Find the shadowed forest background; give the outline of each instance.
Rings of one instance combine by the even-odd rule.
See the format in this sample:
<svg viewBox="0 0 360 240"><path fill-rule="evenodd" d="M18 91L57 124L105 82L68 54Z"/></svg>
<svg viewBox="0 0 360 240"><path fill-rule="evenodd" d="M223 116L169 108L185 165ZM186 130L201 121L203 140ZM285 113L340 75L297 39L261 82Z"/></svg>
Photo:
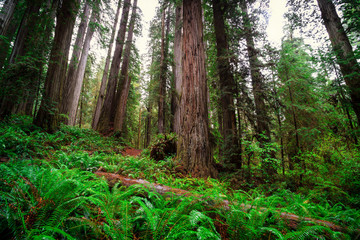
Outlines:
<svg viewBox="0 0 360 240"><path fill-rule="evenodd" d="M158 0L155 17L150 21L146 54L141 54L135 43L143 29L142 11L136 0L2 0L0 4L0 239L360 239L360 64L360 0L288 0L281 45L271 42L266 32L269 21L269 0Z"/></svg>

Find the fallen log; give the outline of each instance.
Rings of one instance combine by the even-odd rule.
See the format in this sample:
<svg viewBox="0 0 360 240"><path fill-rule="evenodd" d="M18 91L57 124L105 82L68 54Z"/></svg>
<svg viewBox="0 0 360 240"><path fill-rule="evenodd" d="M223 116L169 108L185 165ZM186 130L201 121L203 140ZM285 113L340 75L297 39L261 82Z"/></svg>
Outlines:
<svg viewBox="0 0 360 240"><path fill-rule="evenodd" d="M151 183L145 180L141 179L134 179L119 175L119 174L110 173L99 171L94 173L100 177L105 177L106 180L111 183L114 184L119 181L125 186L129 186L139 184L162 195L166 193L173 193L178 196L192 196L200 198L204 195L197 195L185 190L174 188L169 187L161 184ZM288 226L296 230L298 224L305 221L310 222L323 226L329 227L333 231L341 232L346 233L354 232L347 228L348 227L343 227L331 222L323 220L315 219L307 217L303 217L290 213L277 211L280 213L280 217L285 220ZM251 209L255 209L261 212L267 211L267 209L263 207L257 207L252 205L246 204L240 204L239 206L243 211L247 211ZM232 204L227 200L221 200L217 207L222 207L227 210L229 210ZM360 234L360 230L358 229L354 231Z"/></svg>

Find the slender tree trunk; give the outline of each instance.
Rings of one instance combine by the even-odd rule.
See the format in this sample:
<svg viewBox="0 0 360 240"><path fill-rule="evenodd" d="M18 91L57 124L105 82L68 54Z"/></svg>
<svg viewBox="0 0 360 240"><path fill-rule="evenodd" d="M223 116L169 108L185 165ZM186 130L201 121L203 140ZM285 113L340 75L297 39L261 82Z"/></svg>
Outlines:
<svg viewBox="0 0 360 240"><path fill-rule="evenodd" d="M97 104L95 109L92 124L92 128L95 130L97 128L98 122L100 117L101 109L103 105L105 94L105 90L108 77L108 74L110 66L110 61L112 50L114 40L116 31L116 27L117 25L121 7L121 0L119 0L118 3L117 11L115 17L114 24L112 30L112 34L110 40L108 51L103 74L101 84L97 101Z"/></svg>
<svg viewBox="0 0 360 240"><path fill-rule="evenodd" d="M138 127L138 141L137 148L140 149L141 141L140 136L141 138L141 120L142 114L142 110L141 106L139 112Z"/></svg>
<svg viewBox="0 0 360 240"><path fill-rule="evenodd" d="M185 169L194 177L214 177L217 175L210 147L209 136L209 125L207 99L207 89L205 63L205 56L203 38L203 30L202 15L201 0L183 0L183 26L184 30L183 39L183 56L182 60L183 74L183 79L181 91L182 93L180 103L180 131L177 148L178 158Z"/></svg>
<svg viewBox="0 0 360 240"><path fill-rule="evenodd" d="M69 50L74 26L79 4L79 0L63 0L61 8L58 12L57 17L57 24L56 24L54 41L50 56L50 59L47 76L45 82L45 87L42 100L38 114L34 121L35 124L43 128L47 131L52 132L58 129L60 121L59 107L61 103L62 89L65 81Z"/></svg>
<svg viewBox="0 0 360 240"><path fill-rule="evenodd" d="M164 6L163 8L162 19L162 26L161 49L160 72L159 85L159 89L158 112L158 129L160 134L165 133L165 108L166 86L166 82L167 60L169 40L168 37L169 33L170 17L170 8L169 6L168 14L166 20L166 24L165 22L166 8L168 7Z"/></svg>
<svg viewBox="0 0 360 240"><path fill-rule="evenodd" d="M174 85L175 90L174 97L174 116L173 131L177 134L179 134L180 126L180 118L179 103L181 94L182 74L182 19L182 11L183 13L182 5L180 2L179 4L176 8L176 19L175 26L174 49L174 60L175 64Z"/></svg>
<svg viewBox="0 0 360 240"><path fill-rule="evenodd" d="M150 145L151 137L151 119L152 109L152 105L149 101L147 108L147 113L145 125L145 133L144 148L146 148Z"/></svg>
<svg viewBox="0 0 360 240"><path fill-rule="evenodd" d="M10 24L12 20L14 13L18 0L5 0L5 1L2 8L0 12L0 35L5 35Z"/></svg>
<svg viewBox="0 0 360 240"><path fill-rule="evenodd" d="M10 65L16 62L16 58L19 56L24 56L26 46L25 45L29 38L30 38L29 33L32 27L36 24L37 24L38 19L38 15L41 5L41 1L30 1L28 6L26 10L20 25L17 35L9 61Z"/></svg>
<svg viewBox="0 0 360 240"><path fill-rule="evenodd" d="M233 96L235 92L236 88L230 65L229 56L229 50L225 28L225 22L224 18L225 4L220 1L222 0L212 0L213 6L214 22L217 50L217 64L220 83L220 92L222 120L222 130L224 142L224 150L223 148L225 163L230 164L230 169L241 168L241 162L239 161L237 132L236 125L236 121L235 108Z"/></svg>
<svg viewBox="0 0 360 240"><path fill-rule="evenodd" d="M70 125L74 125L73 119L71 119L70 114L74 100L74 89L77 84L76 80L76 76L83 47L84 47L84 40L86 31L91 10L91 7L88 1L86 1L81 18L81 21L78 29L77 36L73 49L72 57L67 71L67 75L63 91L63 99L61 109L62 114L68 115L68 119L65 120L66 124Z"/></svg>
<svg viewBox="0 0 360 240"><path fill-rule="evenodd" d="M2 35L2 38L0 40L0 71L3 66L10 46L10 44L12 39L15 34L17 25L16 20L15 22L13 18L14 14L16 8L17 10L17 4L18 0L6 0L0 12L0 35Z"/></svg>
<svg viewBox="0 0 360 240"><path fill-rule="evenodd" d="M115 99L116 89L118 79L118 75L120 70L120 66L122 55L123 48L125 37L126 29L130 7L130 0L124 0L121 20L120 22L120 26L117 37L116 41L116 45L114 54L110 69L110 71L107 88L106 89L106 93L98 124L96 129L100 132L105 132L112 128L113 123L111 123L111 116L114 114L111 112L113 103Z"/></svg>
<svg viewBox="0 0 360 240"><path fill-rule="evenodd" d="M92 13L85 39L78 68L74 79L75 83L74 88L71 95L69 97L70 101L71 100L69 108L69 119L68 124L74 126L76 121L76 114L79 102L79 100L83 83L84 75L88 57L90 48L90 44L95 30L96 20L97 20L99 15L98 13L98 9L94 9Z"/></svg>
<svg viewBox="0 0 360 240"><path fill-rule="evenodd" d="M122 129L126 114L126 106L130 85L131 78L128 76L128 72L130 60L130 56L133 36L134 27L135 27L136 16L137 4L137 0L134 0L132 9L132 13L129 27L127 40L124 52L124 56L120 76L120 80L118 84L115 105L114 129L114 131L121 131Z"/></svg>
<svg viewBox="0 0 360 240"><path fill-rule="evenodd" d="M339 64L341 72L348 87L349 87L351 99L352 106L357 117L358 123L358 128L360 125L360 67L354 55L352 47L344 29L339 18L332 0L317 0L322 16L322 18L330 39L332 47L336 55L338 64Z"/></svg>
<svg viewBox="0 0 360 240"><path fill-rule="evenodd" d="M270 121L268 117L266 104L265 103L266 96L265 95L265 88L260 70L260 63L254 41L253 36L252 29L248 13L247 5L246 0L240 0L240 6L242 11L244 23L245 35L250 66L252 83L255 106L256 118L257 122L256 129L256 134L262 148L264 148L264 145L271 142L271 136L269 124ZM265 160L266 156L264 154L262 157L262 168L266 173L267 177L272 177L276 172L275 168L271 162ZM275 158L275 152L271 152L270 157Z"/></svg>

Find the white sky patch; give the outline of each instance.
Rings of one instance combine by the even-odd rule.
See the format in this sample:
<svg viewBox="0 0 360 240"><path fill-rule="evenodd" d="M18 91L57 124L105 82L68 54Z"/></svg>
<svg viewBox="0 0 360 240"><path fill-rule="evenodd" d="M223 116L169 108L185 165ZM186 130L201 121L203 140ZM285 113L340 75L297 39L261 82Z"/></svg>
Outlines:
<svg viewBox="0 0 360 240"><path fill-rule="evenodd" d="M286 22L283 15L286 11L286 0L270 0L269 9L269 13L270 17L269 19L269 23L267 27L267 33L269 41L273 43L277 46L281 46L281 40L284 35L283 28Z"/></svg>
<svg viewBox="0 0 360 240"><path fill-rule="evenodd" d="M142 29L142 36L136 39L136 43L135 44L139 51L140 55L146 54L148 51L148 45L149 37L148 39L149 32L150 22L155 16L156 12L155 10L158 5L158 0L139 0L138 5L138 6L142 11L143 15L142 22L143 31Z"/></svg>

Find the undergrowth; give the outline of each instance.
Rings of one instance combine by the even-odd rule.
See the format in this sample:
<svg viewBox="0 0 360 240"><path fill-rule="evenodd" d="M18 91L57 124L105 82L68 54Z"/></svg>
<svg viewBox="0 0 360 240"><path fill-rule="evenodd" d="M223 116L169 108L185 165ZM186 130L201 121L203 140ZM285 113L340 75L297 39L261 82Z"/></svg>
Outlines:
<svg viewBox="0 0 360 240"><path fill-rule="evenodd" d="M359 237L360 222L359 199L359 162L354 161L340 148L336 156L330 156L331 162L337 162L342 155L342 169L330 168L332 177L308 173L306 181L313 183L300 188L295 192L289 190L287 179L270 184L261 185L246 191L232 189L230 179L197 179L187 175L179 177L173 159L169 157L162 161L153 161L146 152L139 157L126 157L119 154L122 148L115 139L104 138L94 131L65 126L59 131L53 134L46 133L32 124L30 118L15 116L5 122L0 123L0 157L3 161L0 166L0 237L6 239L355 239ZM169 193L161 195L140 185L126 187L118 183L110 188L107 182L93 174L98 170L121 174L128 177L145 179L149 181L188 191L192 193L185 197ZM347 229L343 232L334 231L325 226L316 224L310 221L303 221L296 224L281 217L281 213L295 214L301 218L309 218L332 222ZM324 146L308 157L308 161L319 157L328 147ZM310 170L323 168L314 162L310 166ZM224 205L224 199L230 203Z"/></svg>

